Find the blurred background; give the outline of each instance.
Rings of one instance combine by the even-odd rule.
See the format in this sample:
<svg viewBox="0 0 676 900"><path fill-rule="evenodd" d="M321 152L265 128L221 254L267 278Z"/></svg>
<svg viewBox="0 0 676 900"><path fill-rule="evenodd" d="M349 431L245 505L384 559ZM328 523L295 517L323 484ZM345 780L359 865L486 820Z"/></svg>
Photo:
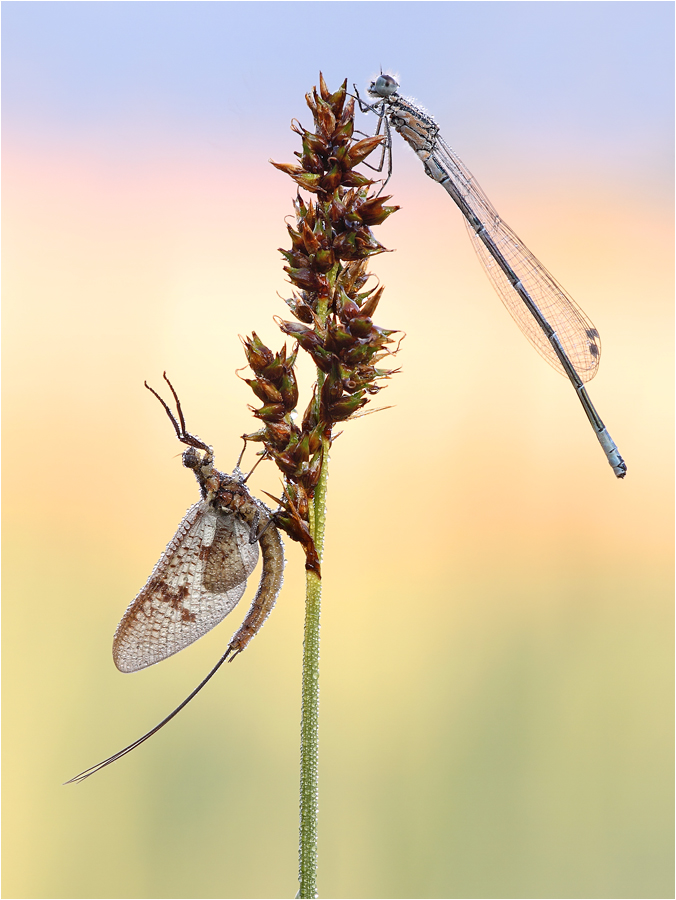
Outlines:
<svg viewBox="0 0 676 900"><path fill-rule="evenodd" d="M319 890L326 897L672 897L673 99L673 4L657 2L72 3L4 2L2 6L4 380L4 895L8 897L292 897L297 891L297 800L303 577L301 553L287 542L288 574L277 608L252 646L159 736L81 786L60 784L140 736L185 697L220 656L248 605L188 650L147 671L123 677L111 662L111 635L197 493L165 415L142 382L161 388L165 368L180 392L189 428L213 444L220 468L233 468L243 432L254 429L249 388L234 375L245 362L238 335L255 331L273 348L283 343L274 321L289 293L277 247L286 247L295 186L267 160L290 161L301 145L288 122L312 123L304 98L323 72L332 91L345 79L364 88L381 67L399 74L402 93L424 104L505 219L586 311L603 335L603 364L589 391L629 466L624 483L614 478L569 384L528 347L479 266L459 212L396 135L390 191L402 209L375 232L393 252L374 259L372 270L387 287L376 322L407 333L397 361L402 368L375 404L393 408L348 424L332 451L323 607ZM251 478L255 493L279 491L278 475L268 463Z"/></svg>

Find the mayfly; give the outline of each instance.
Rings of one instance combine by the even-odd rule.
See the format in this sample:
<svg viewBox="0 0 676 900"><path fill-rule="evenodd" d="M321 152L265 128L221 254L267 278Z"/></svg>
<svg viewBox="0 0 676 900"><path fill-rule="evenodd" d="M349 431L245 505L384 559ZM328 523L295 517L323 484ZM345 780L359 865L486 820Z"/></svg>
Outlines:
<svg viewBox="0 0 676 900"><path fill-rule="evenodd" d="M183 465L194 471L202 499L189 509L144 587L128 608L118 626L113 640L113 659L118 669L124 673L134 672L156 663L180 651L210 630L232 611L245 591L247 580L255 568L260 545L263 563L260 585L244 622L231 639L225 653L199 686L169 715L150 731L114 755L82 772L66 783L79 782L130 752L168 723L207 683L226 660L232 660L243 651L262 626L275 603L282 583L284 563L283 545L270 509L250 494L238 465L231 476L215 469L212 448L187 431L179 399L165 372L164 377L174 397L178 419L164 400L153 389L146 385L162 404L175 429L179 441L188 446L182 456Z"/></svg>
<svg viewBox="0 0 676 900"><path fill-rule="evenodd" d="M391 138L390 125L402 136L423 163L427 175L443 187L461 210L476 251L500 297L521 330L538 352L556 369L570 379L609 462L618 478L626 476L626 465L587 393L584 383L592 379L598 370L601 350L599 332L573 300L500 217L468 169L439 135L439 127L430 116L414 103L398 94L399 84L393 76L381 73L369 86L368 93L376 101L370 104L361 100L355 86L355 93L362 112L374 111L379 117L377 133L384 122L386 137L384 150L388 155L388 181L392 171Z"/></svg>

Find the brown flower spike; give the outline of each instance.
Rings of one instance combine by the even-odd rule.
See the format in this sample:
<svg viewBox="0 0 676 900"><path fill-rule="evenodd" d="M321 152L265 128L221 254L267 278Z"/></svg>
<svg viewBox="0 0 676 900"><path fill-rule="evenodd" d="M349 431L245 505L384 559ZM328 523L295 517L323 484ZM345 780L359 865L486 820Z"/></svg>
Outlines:
<svg viewBox="0 0 676 900"><path fill-rule="evenodd" d="M251 410L264 426L246 439L264 443L265 455L273 459L285 477L284 493L275 522L304 547L307 568L319 573L319 563L308 525L308 507L318 481L324 452L331 445L333 425L351 418L381 387L376 383L396 371L376 366L388 354L394 331L376 326L372 320L384 288L366 288L368 258L387 249L374 238L370 227L381 223L399 207L385 205L389 198L368 193L373 181L354 169L385 139L379 135L354 142L354 99L347 96L347 81L331 95L320 72L319 94L316 89L305 97L314 119L314 133L294 121L291 127L302 139L302 151L297 153L299 164L271 163L292 178L300 188L315 196L305 201L298 190L295 202L296 224L287 226L292 247L280 250L286 262L284 269L296 291L286 302L297 322L279 320L279 328L298 344L289 355L285 346L275 354L255 335L243 339L246 357L255 377L246 380L263 406ZM318 369L318 378L300 426L293 420L299 394L294 369L298 347L309 353Z"/></svg>

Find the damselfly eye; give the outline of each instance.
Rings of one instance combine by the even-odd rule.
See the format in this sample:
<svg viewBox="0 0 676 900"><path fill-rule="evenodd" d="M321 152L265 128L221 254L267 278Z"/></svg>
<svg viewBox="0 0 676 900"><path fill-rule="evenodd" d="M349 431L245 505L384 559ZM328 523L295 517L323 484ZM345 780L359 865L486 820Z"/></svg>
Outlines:
<svg viewBox="0 0 676 900"><path fill-rule="evenodd" d="M395 78L389 75L382 74L372 83L368 92L382 97L388 97L397 91L399 85Z"/></svg>

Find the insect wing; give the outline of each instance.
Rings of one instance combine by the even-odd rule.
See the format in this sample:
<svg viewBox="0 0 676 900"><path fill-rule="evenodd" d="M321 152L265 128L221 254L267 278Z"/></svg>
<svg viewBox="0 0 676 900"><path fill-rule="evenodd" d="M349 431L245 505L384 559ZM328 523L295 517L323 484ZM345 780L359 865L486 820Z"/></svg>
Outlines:
<svg viewBox="0 0 676 900"><path fill-rule="evenodd" d="M250 526L232 513L217 511L202 501L190 508L143 589L131 603L116 630L113 645L113 659L121 672L132 672L154 664L178 652L196 640L220 622L233 609L244 593L247 579L255 567L258 556L258 544L250 541Z"/></svg>
<svg viewBox="0 0 676 900"><path fill-rule="evenodd" d="M583 382L591 381L599 367L601 348L599 333L593 324L570 296L500 217L468 169L445 142L438 138L435 153L439 155L466 203L481 222L500 253L520 280L527 292L555 331L570 360ZM549 364L562 374L566 373L551 344L515 290L504 272L467 220L466 225L476 251L503 303L525 336Z"/></svg>

